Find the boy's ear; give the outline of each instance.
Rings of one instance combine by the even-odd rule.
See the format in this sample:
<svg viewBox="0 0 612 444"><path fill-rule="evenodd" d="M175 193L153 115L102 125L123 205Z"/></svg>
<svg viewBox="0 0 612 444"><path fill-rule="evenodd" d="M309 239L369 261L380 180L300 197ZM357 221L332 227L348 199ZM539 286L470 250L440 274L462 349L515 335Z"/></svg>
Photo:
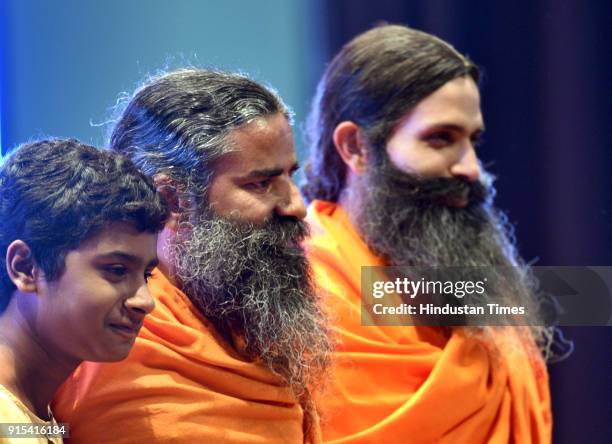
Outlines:
<svg viewBox="0 0 612 444"><path fill-rule="evenodd" d="M167 204L170 210L170 214L166 222L165 227L173 231L177 231L179 226L180 206L180 200L176 182L169 176L165 174L158 174L154 176L154 182L158 192Z"/></svg>
<svg viewBox="0 0 612 444"><path fill-rule="evenodd" d="M34 259L32 251L29 245L25 242L21 240L15 240L8 245L6 256L6 265L8 276L20 292L27 293L32 293L36 292L37 288L36 282L39 269Z"/></svg>
<svg viewBox="0 0 612 444"><path fill-rule="evenodd" d="M349 169L354 173L359 175L365 171L367 163L367 148L364 137L360 128L357 124L351 121L343 121L338 124L335 129L333 135L333 142L338 153Z"/></svg>

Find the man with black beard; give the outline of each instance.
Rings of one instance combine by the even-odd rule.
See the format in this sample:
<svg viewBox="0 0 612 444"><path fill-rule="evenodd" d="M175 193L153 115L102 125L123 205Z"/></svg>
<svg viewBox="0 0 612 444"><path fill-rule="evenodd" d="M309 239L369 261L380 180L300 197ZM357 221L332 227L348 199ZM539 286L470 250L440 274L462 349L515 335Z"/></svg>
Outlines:
<svg viewBox="0 0 612 444"><path fill-rule="evenodd" d="M383 442L388 443L490 443L523 442L540 443L551 442L551 418L547 371L538 345L548 344L549 333L545 328L477 326L469 323L461 327L361 325L361 266L462 267L488 267L494 278L479 303L495 302L528 307L527 323L538 324L529 270L515 251L509 226L503 214L492 206L493 190L491 177L482 170L475 150L484 128L478 87L479 69L447 43L431 35L401 26L380 26L354 38L332 59L319 85L309 122L310 154L303 191L311 202L307 219L313 235L306 243L318 286L328 292L328 303L340 341L335 356L335 377L330 393L321 404L324 409L323 439L345 443Z"/></svg>
<svg viewBox="0 0 612 444"><path fill-rule="evenodd" d="M55 408L59 419L70 424L71 441L127 443L142 442L219 442L320 443L319 421L312 400L325 378L331 350L327 324L315 293L301 243L307 234L304 204L291 177L298 167L291 133L289 111L276 94L242 75L188 68L157 77L138 89L118 118L110 138L111 149L129 156L145 173L151 176L173 211L158 240L159 265L148 284L157 306L145 323L129 357L119 366L85 363L56 396Z"/></svg>

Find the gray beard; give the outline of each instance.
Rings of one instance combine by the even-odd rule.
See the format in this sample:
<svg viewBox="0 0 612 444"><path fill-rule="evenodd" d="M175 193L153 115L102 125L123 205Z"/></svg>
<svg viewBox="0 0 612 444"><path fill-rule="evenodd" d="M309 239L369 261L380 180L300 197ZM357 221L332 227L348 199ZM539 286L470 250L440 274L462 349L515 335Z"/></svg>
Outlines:
<svg viewBox="0 0 612 444"><path fill-rule="evenodd" d="M309 232L304 223L294 218L274 218L262 227L225 220L205 210L197 222L184 224L177 239L170 247L170 257L174 258L175 273L182 289L203 314L215 324L227 338L235 334L244 339L248 358L260 361L276 374L282 377L301 401L309 398L309 391L324 380L330 363L331 344L328 323L312 285L307 259L300 243Z"/></svg>
<svg viewBox="0 0 612 444"><path fill-rule="evenodd" d="M452 280L472 280L477 267L487 267L487 292L472 298L469 303L483 304L492 303L514 306L524 305L528 314L523 325L530 325L526 332L534 338L546 358L551 354L554 330L542 325L539 309L542 295L537 294L537 285L528 266L518 255L514 245L513 230L504 214L495 208L492 203L495 191L491 184L473 183L454 178L421 179L398 170L386 158L380 160L376 167L369 168L348 197L351 202L359 202L351 217L353 222L371 250L390 265L415 267L422 269L437 267L461 267L462 277L453 273ZM481 337L490 333L489 328L471 324L466 320L467 332ZM455 197L464 195L469 190L468 206L464 208L455 208L448 205ZM493 181L485 172L485 180Z"/></svg>

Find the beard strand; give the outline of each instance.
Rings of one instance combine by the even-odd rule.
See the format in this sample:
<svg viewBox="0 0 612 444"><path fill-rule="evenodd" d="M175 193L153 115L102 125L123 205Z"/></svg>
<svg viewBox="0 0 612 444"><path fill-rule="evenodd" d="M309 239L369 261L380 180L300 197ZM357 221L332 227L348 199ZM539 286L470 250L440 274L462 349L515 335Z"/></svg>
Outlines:
<svg viewBox="0 0 612 444"><path fill-rule="evenodd" d="M312 388L321 386L330 364L332 347L328 322L312 284L308 263L300 243L308 233L306 224L294 218L274 218L261 227L252 224L225 220L208 210L203 212L195 223L183 223L176 239L170 247L170 257L174 258L174 270L183 290L200 311L228 336L236 334L244 340L246 355L251 359L260 361L274 373L282 377L300 401L308 400Z"/></svg>

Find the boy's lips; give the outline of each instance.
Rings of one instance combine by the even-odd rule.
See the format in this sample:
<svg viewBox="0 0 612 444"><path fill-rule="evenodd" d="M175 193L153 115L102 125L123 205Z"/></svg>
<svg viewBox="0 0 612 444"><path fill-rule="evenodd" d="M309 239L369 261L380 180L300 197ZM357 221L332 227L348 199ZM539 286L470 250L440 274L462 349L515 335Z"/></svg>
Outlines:
<svg viewBox="0 0 612 444"><path fill-rule="evenodd" d="M113 329L113 331L123 336L131 338L137 336L142 325L142 323L129 324L127 323L112 323L108 325Z"/></svg>

